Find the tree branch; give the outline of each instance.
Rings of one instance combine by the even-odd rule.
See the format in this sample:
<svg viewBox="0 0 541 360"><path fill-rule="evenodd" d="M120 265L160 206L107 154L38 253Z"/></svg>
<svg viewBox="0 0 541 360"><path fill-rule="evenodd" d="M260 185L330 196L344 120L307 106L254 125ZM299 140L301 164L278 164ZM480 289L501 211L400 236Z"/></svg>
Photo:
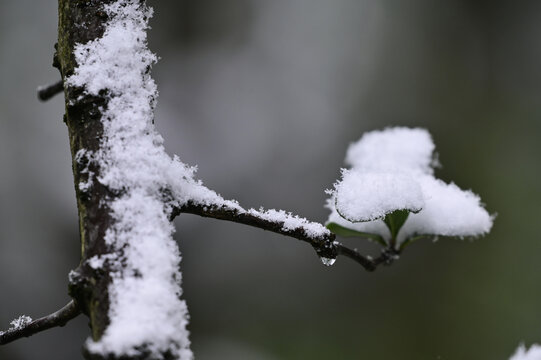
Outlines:
<svg viewBox="0 0 541 360"><path fill-rule="evenodd" d="M172 217L173 218L182 213L188 213L211 218L239 223L259 228L297 239L309 243L313 247L321 258L335 259L337 256L342 255L355 261L361 265L366 271L374 271L380 264L388 265L398 258L399 252L391 249L384 249L381 255L375 259L370 258L361 254L355 250L347 247L335 240L336 236L329 231L323 234L314 235L312 231L302 226L292 229L284 226L284 222L270 220L264 216L264 213L259 211L246 211L241 208L234 208L223 205L202 205L189 202L183 206L173 210ZM318 223L310 223L322 226L324 226Z"/></svg>
<svg viewBox="0 0 541 360"><path fill-rule="evenodd" d="M38 94L38 98L42 101L46 101L50 99L64 90L63 81L61 80L56 83L46 86L40 87L39 86L37 90Z"/></svg>
<svg viewBox="0 0 541 360"><path fill-rule="evenodd" d="M374 259L363 255L359 253L355 250L347 247L342 244L337 245L338 250L338 254L343 255L357 262L363 266L367 271L374 271L378 266L383 265L391 265L394 261L398 259L400 254L399 251L395 250L391 248L387 248L383 249L381 255Z"/></svg>
<svg viewBox="0 0 541 360"><path fill-rule="evenodd" d="M46 316L32 321L24 325L8 329L4 332L0 332L0 346L11 342L23 337L28 337L40 332L51 328L64 326L67 322L78 316L81 312L81 310L77 304L73 300L58 311Z"/></svg>

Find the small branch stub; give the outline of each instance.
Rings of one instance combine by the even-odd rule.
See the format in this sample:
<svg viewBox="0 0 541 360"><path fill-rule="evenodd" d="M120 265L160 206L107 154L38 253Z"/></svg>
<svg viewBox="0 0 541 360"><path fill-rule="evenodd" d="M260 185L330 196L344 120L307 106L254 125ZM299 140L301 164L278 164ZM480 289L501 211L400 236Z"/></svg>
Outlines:
<svg viewBox="0 0 541 360"><path fill-rule="evenodd" d="M56 95L62 92L64 89L63 81L61 80L56 83L46 86L42 87L38 87L37 91L38 97L41 101L46 101L50 99Z"/></svg>

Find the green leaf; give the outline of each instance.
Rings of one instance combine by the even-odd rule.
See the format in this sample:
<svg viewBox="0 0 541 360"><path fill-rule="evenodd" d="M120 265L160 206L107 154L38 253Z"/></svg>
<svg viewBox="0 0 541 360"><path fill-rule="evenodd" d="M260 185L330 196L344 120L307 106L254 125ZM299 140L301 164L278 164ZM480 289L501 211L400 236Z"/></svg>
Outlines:
<svg viewBox="0 0 541 360"><path fill-rule="evenodd" d="M385 216L384 221L391 233L391 237L393 244L396 240L397 234L407 219L409 215L410 211L405 209L400 210L396 210L390 213Z"/></svg>
<svg viewBox="0 0 541 360"><path fill-rule="evenodd" d="M383 246L387 246L386 242L380 235L369 233L362 232L347 228L336 223L330 221L326 226L330 231L339 236L346 237L358 237L367 238L374 241L379 243Z"/></svg>

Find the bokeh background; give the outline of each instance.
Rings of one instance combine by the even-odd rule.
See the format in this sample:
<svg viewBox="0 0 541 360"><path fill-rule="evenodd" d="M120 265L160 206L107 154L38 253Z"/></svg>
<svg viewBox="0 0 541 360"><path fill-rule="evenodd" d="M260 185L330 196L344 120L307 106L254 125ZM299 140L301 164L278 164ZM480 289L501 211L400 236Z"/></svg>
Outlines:
<svg viewBox="0 0 541 360"><path fill-rule="evenodd" d="M155 121L168 149L189 164L199 164L199 178L226 197L238 199L245 206L286 209L318 221L326 221L325 192L339 175L347 145L366 131L396 125L427 128L432 133L443 165L436 176L474 190L498 217L490 235L474 241L445 240L415 243L393 266L369 273L343 257L331 268L324 267L307 244L256 229L185 215L176 220L178 240L183 253L183 285L191 316L191 338L197 359L507 359L520 343L541 342L541 242L538 235L541 211L540 166L541 104L541 3L537 0L514 1L426 0L397 1L391 0L182 0L150 2L155 8L149 45L162 58L152 71L161 91ZM55 82L60 76L51 66L58 7L54 0L0 0L0 328L7 328L11 319L23 313L37 318L67 303L67 273L79 263L77 218L66 127L62 122L63 100L60 96L44 104L36 100L35 86ZM0 348L0 359L81 359L80 348L89 333L85 317L80 317L67 325ZM366 253L377 254L378 248L359 240L348 242Z"/></svg>

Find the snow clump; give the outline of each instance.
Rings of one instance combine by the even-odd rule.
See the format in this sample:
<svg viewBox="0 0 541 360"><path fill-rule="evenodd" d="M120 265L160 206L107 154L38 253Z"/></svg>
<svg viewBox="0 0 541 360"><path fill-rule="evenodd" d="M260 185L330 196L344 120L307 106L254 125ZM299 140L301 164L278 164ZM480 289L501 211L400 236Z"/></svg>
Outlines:
<svg viewBox="0 0 541 360"><path fill-rule="evenodd" d="M10 330L18 330L24 327L33 321L33 320L30 316L24 315L22 315L17 318L11 321L10 324Z"/></svg>
<svg viewBox="0 0 541 360"><path fill-rule="evenodd" d="M523 344L518 347L515 353L509 360L541 360L541 346L536 344L533 345L527 350L525 346Z"/></svg>
<svg viewBox="0 0 541 360"><path fill-rule="evenodd" d="M479 196L468 190L462 190L453 183L448 184L434 177L434 167L439 165L434 154L435 146L429 133L425 129L415 128L396 127L366 133L356 142L349 146L345 162L352 167L348 170L342 170L342 179L335 184L334 189L327 191L331 196L326 206L332 210L327 223L334 223L360 232L378 234L388 242L392 236L383 221L385 216L399 210L406 210L410 212L396 239L399 244L409 238L423 235L464 236L478 236L488 233L492 227L493 217L484 208Z"/></svg>

